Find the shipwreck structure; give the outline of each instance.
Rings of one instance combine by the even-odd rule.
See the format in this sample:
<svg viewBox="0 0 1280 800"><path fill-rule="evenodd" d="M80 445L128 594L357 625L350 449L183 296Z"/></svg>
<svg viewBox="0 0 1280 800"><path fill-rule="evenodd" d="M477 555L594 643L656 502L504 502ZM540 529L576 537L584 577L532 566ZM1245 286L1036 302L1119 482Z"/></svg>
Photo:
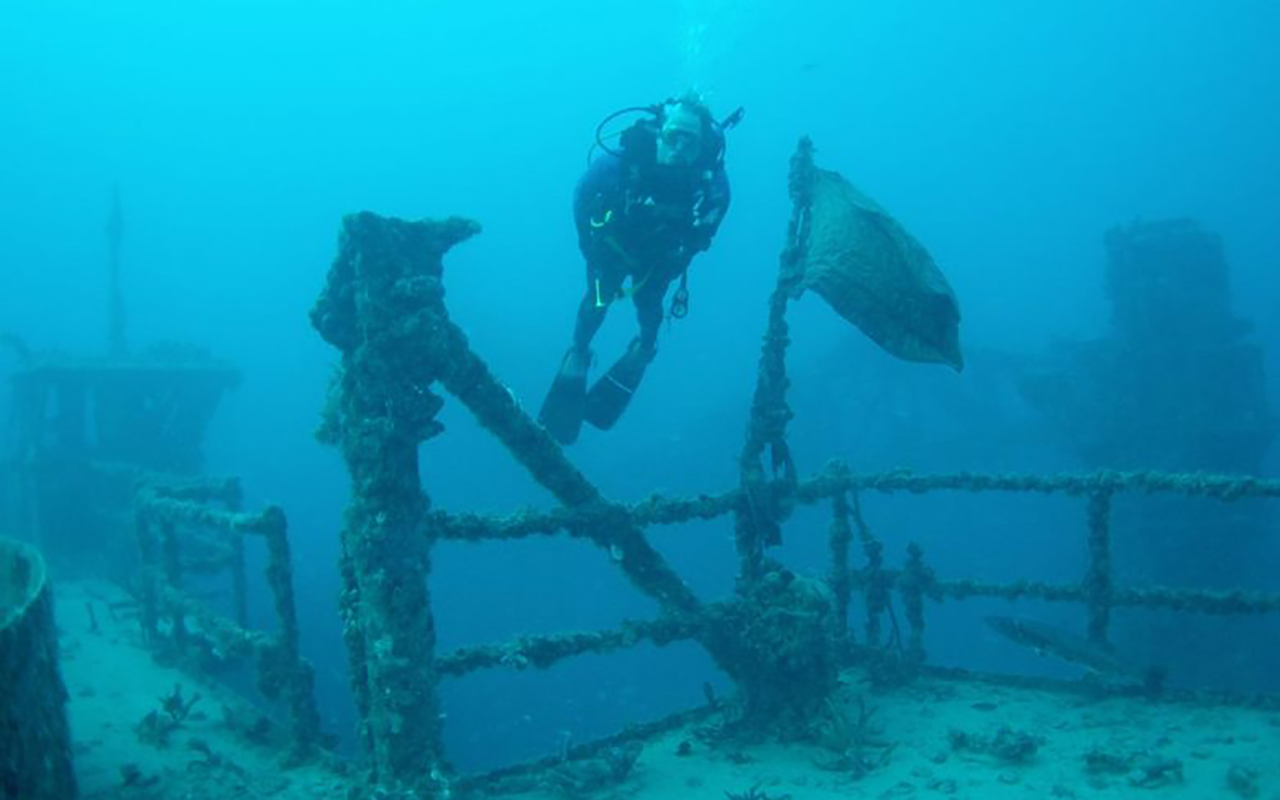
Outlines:
<svg viewBox="0 0 1280 800"><path fill-rule="evenodd" d="M1024 391L1060 431L1085 464L1116 469L1151 468L1178 470L1194 468L1252 474L1260 472L1276 431L1276 419L1267 398L1262 347L1252 336L1252 325L1232 310L1229 267L1220 238L1189 219L1119 225L1106 233L1106 288L1112 314L1106 335L1092 341L1062 343L1051 362L1025 380Z"/></svg>
<svg viewBox="0 0 1280 800"><path fill-rule="evenodd" d="M321 438L339 448L351 473L352 498L342 529L342 615L370 782L383 791L442 798L459 789L494 787L519 768L463 778L450 774L442 748L439 681L484 669L544 668L570 657L685 639L700 643L739 689L733 725L746 734L802 739L821 721L841 668L859 662L884 681L901 680L927 668L924 641L927 601L990 597L1085 604L1090 641L1106 645L1113 609L1139 607L1216 614L1259 614L1280 610L1280 594L1121 586L1113 579L1110 523L1114 498L1131 493L1202 496L1223 501L1280 496L1280 483L1245 477L1114 471L1058 476L855 474L838 464L802 478L787 448L787 306L798 291L815 290L884 347L905 358L962 366L957 335L959 314L954 297L922 248L884 212L834 174L815 167L810 143L803 140L792 162L791 191L794 207L768 318L738 485L714 496L653 498L634 505L611 501L583 475L493 375L449 316L444 300L444 257L453 246L480 232L478 224L464 219L410 222L361 213L345 218L338 254L311 317L318 332L342 354L322 423ZM443 540L483 541L562 534L603 547L635 587L658 602L659 614L608 630L535 636L437 653L429 583L432 545ZM900 567L886 564L883 545L863 522L858 501L861 493L933 491L1063 494L1080 498L1089 567L1078 583L1059 585L1025 581L1009 584L940 579L914 544ZM440 388L460 401L561 504L557 510L491 517L434 509L419 477L419 445L439 434ZM644 536L650 526L723 518L733 525L741 571L732 597L710 602L695 596ZM831 566L824 582L799 577L768 556L795 504L829 504ZM906 629L891 637L884 627L895 592L906 612ZM861 633L847 625L856 598L866 611ZM689 718L679 716L629 733L637 736ZM556 758L586 756L603 745L594 742ZM856 547L865 559L860 567L850 563Z"/></svg>
<svg viewBox="0 0 1280 800"><path fill-rule="evenodd" d="M248 662L256 671L261 696L278 702L289 722L276 738L301 759L325 743L315 704L312 670L300 656L287 518L279 506L252 513L244 511L239 481L202 475L202 451L209 423L224 396L240 383L238 369L194 346L160 345L135 353L126 342L124 301L120 288L123 218L116 192L108 225L108 353L81 358L34 352L12 334L0 340L16 357L9 378L8 440L0 470L0 526L19 541L0 540L0 673L14 690L0 702L0 718L15 735L0 742L0 797L64 798L76 795L53 623L53 600L45 560L62 580L107 578L134 596L127 607L103 609L136 619L145 643L159 662L177 665L198 676L216 676ZM269 632L250 625L247 542L262 541L265 584L277 619ZM95 630L97 611L85 606Z"/></svg>
<svg viewBox="0 0 1280 800"><path fill-rule="evenodd" d="M160 344L132 353L126 338L126 311L121 285L124 222L118 188L113 193L107 228L107 353L95 356L69 356L32 351L14 335L0 336L0 342L16 355L9 382L10 421L5 474L6 513L1 521L12 535L37 543L51 558L97 554L116 563L87 565L123 580L132 566L132 553L103 553L101 529L118 521L96 517L102 507L96 476L100 465L126 465L152 473L191 477L199 473L207 427L223 397L240 383L239 370L193 345Z"/></svg>
<svg viewBox="0 0 1280 800"><path fill-rule="evenodd" d="M1023 378L1023 391L1085 466L1094 469L1157 469L1176 473L1196 469L1232 474L1261 474L1277 429L1275 412L1268 399L1262 345L1231 305L1231 269L1220 237L1191 219L1134 222L1114 227L1105 234L1105 287L1110 306L1110 323L1104 335L1092 340L1060 343L1047 361ZM1126 535L1115 545L1119 562L1153 582L1225 589L1238 586L1265 586L1271 574L1273 506L1255 502L1238 503L1227 516L1209 505L1174 495L1125 504L1117 513ZM1162 615L1129 632L1129 640L1153 654L1173 636L1193 635L1201 647L1184 657L1181 671L1195 682L1207 682L1225 673L1217 654L1261 633L1259 626L1190 621ZM1217 679L1243 685L1255 682L1257 669L1238 659L1233 672ZM1203 550L1203 531L1210 527L1233 543L1230 548Z"/></svg>
<svg viewBox="0 0 1280 800"><path fill-rule="evenodd" d="M747 740L855 740L847 709L839 703L841 673L855 667L872 684L886 688L924 676L1028 683L933 666L926 650L930 604L975 598L1071 603L1085 608L1087 645L1106 652L1117 608L1242 617L1280 612L1280 592L1125 584L1114 567L1116 504L1126 497L1198 498L1226 504L1280 497L1280 482L1246 476L1128 469L1053 475L856 473L840 462L803 475L788 446L788 307L799 293L812 290L891 354L962 369L958 301L926 251L882 209L834 172L818 168L806 139L791 160L792 211L767 318L737 484L714 494L619 503L605 496L521 407L470 345L445 305L444 258L452 247L480 231L469 219L409 222L361 212L344 219L340 246L310 319L340 355L319 436L340 450L351 476L351 500L342 525L340 610L359 727L360 769L335 763L315 702L313 669L302 659L287 516L278 506L246 511L238 481L201 475L200 448L218 401L240 380L234 367L186 347L132 354L125 339L123 301L118 291L120 215L113 212L109 354L90 360L33 355L14 343L20 362L11 379L13 454L5 465L4 524L67 571L114 578L129 594L112 613L111 629L142 641L154 661L204 678L247 667L274 713L247 720L205 721L182 735L205 756L145 785L138 764L118 765L122 792L147 789L155 797L188 797L193 778L210 797L246 793L245 770L214 753L206 737L242 738L258 749L283 752L294 771L324 772L314 796L424 798L487 796L538 787L538 775L559 775L561 791L585 797L591 786L572 782L572 765L604 760L606 774L625 774L639 753L625 744L714 715L718 736ZM547 668L568 658L676 641L695 641L736 685L736 694L532 762L466 776L451 770L442 734L440 683L481 670ZM440 652L435 633L431 588L433 546L444 541L503 541L565 535L598 546L659 611L606 630L554 632ZM1078 581L1001 583L940 577L916 543L896 565L861 511L868 493L1068 496L1077 500L1086 566ZM1 789L63 800L77 791L63 705L69 699L58 678L52 607L42 559L30 546L0 542L0 669L10 685L41 687L0 697ZM437 420L447 394L457 399L560 504L553 509L493 517L435 508L423 486L418 461L443 429ZM734 534L739 577L728 598L699 598L647 538L648 529L692 520L715 521ZM797 505L826 506L829 565L823 578L799 577L770 555L782 538L814 534L788 522ZM250 567L259 563L274 619L265 629L252 625ZM1163 687L1153 681L1079 688L1151 697ZM161 702L186 716L193 702L176 689ZM158 747L171 730L147 743L145 721L124 735ZM848 750L837 762L870 769ZM972 736L951 747L995 746ZM1280 697L1249 700L1280 707ZM769 797L753 789L731 797Z"/></svg>

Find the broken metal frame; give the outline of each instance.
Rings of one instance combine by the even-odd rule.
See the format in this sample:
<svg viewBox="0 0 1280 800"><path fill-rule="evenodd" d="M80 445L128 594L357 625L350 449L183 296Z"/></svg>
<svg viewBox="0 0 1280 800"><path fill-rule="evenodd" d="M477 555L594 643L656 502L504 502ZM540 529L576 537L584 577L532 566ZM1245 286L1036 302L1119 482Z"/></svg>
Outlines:
<svg viewBox="0 0 1280 800"><path fill-rule="evenodd" d="M794 208L764 340L738 490L690 499L653 498L630 506L606 500L473 352L444 304L443 257L453 246L480 232L478 223L458 218L410 222L361 213L345 217L337 256L311 315L314 327L341 352L319 437L342 451L352 477L352 497L342 529L342 611L363 746L375 786L438 797L450 793L440 729L438 679L492 667L546 667L570 656L614 651L648 641L697 640L738 685L750 710L754 696L766 713L786 713L781 698L824 699L834 685L835 660L849 657L847 619L853 589L865 593L867 642L875 645L893 589L901 595L911 632L907 652L914 664L923 662L924 600L984 596L1086 602L1091 639L1104 642L1112 607L1137 606L1222 613L1257 613L1280 610L1280 595L1164 589L1119 589L1111 582L1109 503L1118 492L1173 492L1222 498L1280 496L1280 482L1213 476L1124 473L1061 476L853 474L839 464L801 481L787 448L786 307L796 290L808 233L813 146L805 139L792 159L791 190ZM606 550L636 588L660 603L659 616L601 632L539 635L438 654L428 583L431 547L440 540L478 541L562 533L588 540ZM857 492L920 492L939 490L1064 493L1088 498L1090 566L1081 585L937 580L914 543L901 570L885 569L882 546L861 522ZM457 397L563 507L500 517L432 511L419 471L420 444L443 431L435 417L445 402L431 391L438 384ZM645 526L715 518L733 513L741 571L733 600L703 604L644 537ZM833 502L831 584L836 614L784 589L802 582L766 557L794 503ZM787 674L773 650L796 643L767 637L750 615L771 600L792 603L787 619L805 619L782 633L825 650L801 675ZM854 537L853 518L868 567L850 571L847 557Z"/></svg>
<svg viewBox="0 0 1280 800"><path fill-rule="evenodd" d="M314 694L314 671L300 655L298 622L293 586L287 518L281 508L272 505L252 514L240 511L240 489L237 480L165 478L153 474L137 480L134 495L134 519L139 555L139 615L144 635L153 647L172 646L179 655L190 645L187 619L195 619L201 634L227 658L257 658L259 688L268 699L283 699L288 710L290 739L296 755L306 755L324 741ZM248 617L245 536L261 536L267 548L266 580L272 596L277 625L274 634L250 628ZM235 620L218 613L183 590L185 574L215 575L224 571L230 574Z"/></svg>

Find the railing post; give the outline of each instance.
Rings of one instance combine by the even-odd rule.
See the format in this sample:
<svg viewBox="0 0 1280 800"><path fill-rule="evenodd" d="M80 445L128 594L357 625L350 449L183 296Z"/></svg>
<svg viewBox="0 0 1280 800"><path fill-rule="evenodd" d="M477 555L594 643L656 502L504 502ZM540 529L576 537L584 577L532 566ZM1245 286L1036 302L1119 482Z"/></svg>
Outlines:
<svg viewBox="0 0 1280 800"><path fill-rule="evenodd" d="M840 637L847 642L849 638L849 626L848 622L851 590L851 582L849 564L849 552L852 535L852 530L849 519L850 509L847 494L841 491L832 498L832 509L833 515L830 528L830 547L832 562L829 583L834 596L836 620Z"/></svg>
<svg viewBox="0 0 1280 800"><path fill-rule="evenodd" d="M444 402L430 390L449 366L438 361L437 309L443 305L443 256L450 248L478 232L478 224L462 219L413 223L363 213L346 216L338 253L311 316L314 327L342 353L319 436L341 450L351 478L352 494L342 529L343 614L355 692L361 714L361 736L378 791L439 798L449 793L443 749L435 656L436 636L428 583L433 532L428 517L430 502L421 485L419 445L444 429L435 418Z"/></svg>
<svg viewBox="0 0 1280 800"><path fill-rule="evenodd" d="M160 545L160 555L162 570L161 599L167 594L167 589L181 591L182 575L179 546L175 523L167 518L158 521ZM183 611L180 605L174 605L169 610L171 622L171 637L175 646L182 648L185 643L185 628Z"/></svg>
<svg viewBox="0 0 1280 800"><path fill-rule="evenodd" d="M228 532L231 541L232 553L231 567L233 586L233 600L237 625L243 629L249 628L245 542L245 536L242 531L234 529ZM241 511L241 503L237 492L234 496L228 497L225 504L228 510L237 513Z"/></svg>
<svg viewBox="0 0 1280 800"><path fill-rule="evenodd" d="M153 646L157 643L160 587L160 566L158 560L156 539L151 530L151 522L142 495L136 495L135 500L135 527L140 565L139 576L139 614L142 631L148 643Z"/></svg>
<svg viewBox="0 0 1280 800"><path fill-rule="evenodd" d="M299 633L293 586L290 549L287 531L287 520L282 510L273 506L263 512L268 523L263 532L267 544L269 560L266 575L273 597L279 625L277 642L276 665L280 672L278 684L289 706L292 738L299 755L305 755L320 738L320 722L314 696L314 674L310 667L300 656Z"/></svg>
<svg viewBox="0 0 1280 800"><path fill-rule="evenodd" d="M804 136L791 160L789 182L793 207L788 229L787 244L781 256L777 280L769 301L768 321L762 344L746 439L739 461L742 498L735 515L735 537L743 577L749 581L759 580L766 568L765 547L781 543L781 523L790 512L798 479L795 465L786 441L786 426L794 415L785 398L789 384L786 369L786 354L790 341L786 314L789 301L801 283L803 263L807 250L814 169L812 142ZM775 488L766 477L765 453L773 473Z"/></svg>
<svg viewBox="0 0 1280 800"><path fill-rule="evenodd" d="M1088 637L1091 643L1106 646L1113 592L1111 569L1110 540L1110 517L1112 490L1100 489L1090 494L1088 504L1088 546L1089 560L1088 571L1083 583L1088 605Z"/></svg>
<svg viewBox="0 0 1280 800"><path fill-rule="evenodd" d="M923 645L923 636L925 627L924 606L924 598L927 590L933 579L932 572L924 565L922 549L918 543L913 542L908 545L908 557L903 570L900 586L909 627L908 656L912 663L918 665L925 661L926 655Z"/></svg>
<svg viewBox="0 0 1280 800"><path fill-rule="evenodd" d="M892 581L884 569L883 545L866 524L861 514L860 497L855 491L852 507L853 518L857 526L859 537L866 560L866 566L864 572L865 632L867 646L874 649L880 645L882 615L889 611L891 599L890 592Z"/></svg>

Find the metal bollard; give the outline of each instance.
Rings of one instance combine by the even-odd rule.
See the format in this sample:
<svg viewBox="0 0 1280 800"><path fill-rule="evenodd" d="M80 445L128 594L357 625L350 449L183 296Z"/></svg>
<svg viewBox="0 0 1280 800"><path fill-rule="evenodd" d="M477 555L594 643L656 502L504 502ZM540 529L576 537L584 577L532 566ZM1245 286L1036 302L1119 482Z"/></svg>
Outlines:
<svg viewBox="0 0 1280 800"><path fill-rule="evenodd" d="M52 600L43 559L35 549L14 540L0 539L0 800L70 800L77 796L66 710L67 694L60 673Z"/></svg>

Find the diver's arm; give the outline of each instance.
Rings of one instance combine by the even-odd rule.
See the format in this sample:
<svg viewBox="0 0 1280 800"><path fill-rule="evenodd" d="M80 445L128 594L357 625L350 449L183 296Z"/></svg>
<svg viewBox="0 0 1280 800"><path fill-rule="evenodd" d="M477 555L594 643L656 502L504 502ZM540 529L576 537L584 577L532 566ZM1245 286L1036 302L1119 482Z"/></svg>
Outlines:
<svg viewBox="0 0 1280 800"><path fill-rule="evenodd" d="M589 263L610 262L616 260L604 242L604 233L614 220L625 193L622 160L610 155L604 155L594 160L580 179L574 192L574 218L579 240L580 250Z"/></svg>

